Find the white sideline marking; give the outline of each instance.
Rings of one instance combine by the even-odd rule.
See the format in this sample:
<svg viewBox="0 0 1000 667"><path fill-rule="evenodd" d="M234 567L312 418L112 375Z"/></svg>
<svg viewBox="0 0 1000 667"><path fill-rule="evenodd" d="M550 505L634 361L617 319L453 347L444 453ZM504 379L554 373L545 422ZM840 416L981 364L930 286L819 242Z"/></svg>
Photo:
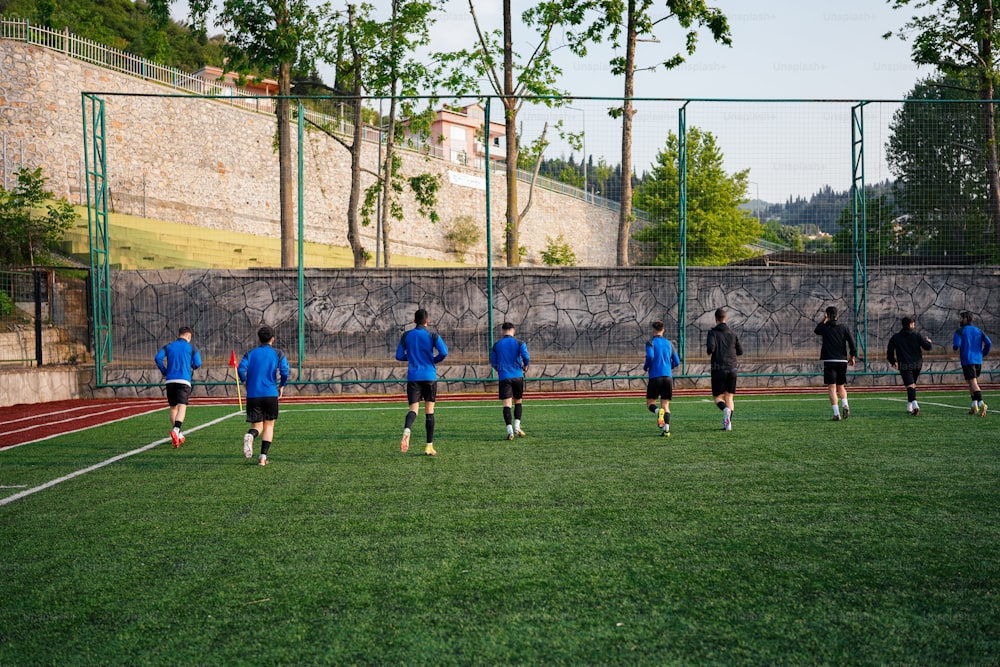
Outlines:
<svg viewBox="0 0 1000 667"><path fill-rule="evenodd" d="M64 476L50 481L43 484L12 495L8 497L0 499L0 507L40 491L82 475L99 469L136 454L142 453L164 443L169 442L170 438L164 438L128 452L117 455L104 461L80 470L75 471ZM216 419L201 425L185 430L189 432L194 432L219 423L234 416L238 416L244 413L236 412Z"/></svg>
<svg viewBox="0 0 1000 667"><path fill-rule="evenodd" d="M4 489L23 488L27 488L27 485L0 485L0 489Z"/></svg>
<svg viewBox="0 0 1000 667"><path fill-rule="evenodd" d="M146 411L129 415L116 419L102 422L69 431L64 431L30 441L6 446L0 448L0 453L20 446L42 442L47 440L65 435L69 435L101 426L118 422L165 409L162 407L156 407ZM46 426L52 423L60 423L73 420L64 420L60 422L46 422L45 424L15 431L8 431L12 433L31 430L41 426ZM105 414L103 413L92 413L94 414Z"/></svg>

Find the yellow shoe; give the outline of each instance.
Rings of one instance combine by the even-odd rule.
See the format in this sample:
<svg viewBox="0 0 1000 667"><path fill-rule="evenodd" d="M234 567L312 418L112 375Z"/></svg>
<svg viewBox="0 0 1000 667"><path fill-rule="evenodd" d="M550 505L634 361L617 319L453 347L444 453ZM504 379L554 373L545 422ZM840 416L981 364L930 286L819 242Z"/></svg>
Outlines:
<svg viewBox="0 0 1000 667"><path fill-rule="evenodd" d="M663 427L665 423L665 414L666 414L665 410L661 408L657 413L657 420L658 426Z"/></svg>
<svg viewBox="0 0 1000 667"><path fill-rule="evenodd" d="M971 407L968 413L970 415L976 415L980 412L977 406L972 406L974 407Z"/></svg>
<svg viewBox="0 0 1000 667"><path fill-rule="evenodd" d="M980 416L985 417L987 414L988 407L987 404L983 403L981 407L981 409ZM183 442L183 438L181 441Z"/></svg>
<svg viewBox="0 0 1000 667"><path fill-rule="evenodd" d="M513 432L509 432L508 434L507 432L506 439L509 441L513 441L514 439L514 434Z"/></svg>
<svg viewBox="0 0 1000 667"><path fill-rule="evenodd" d="M425 448L425 455L432 456L436 456L436 452L432 444L427 444Z"/></svg>
<svg viewBox="0 0 1000 667"><path fill-rule="evenodd" d="M522 437L520 438L526 437L526 433L524 431L520 430L516 430L515 433L518 437Z"/></svg>

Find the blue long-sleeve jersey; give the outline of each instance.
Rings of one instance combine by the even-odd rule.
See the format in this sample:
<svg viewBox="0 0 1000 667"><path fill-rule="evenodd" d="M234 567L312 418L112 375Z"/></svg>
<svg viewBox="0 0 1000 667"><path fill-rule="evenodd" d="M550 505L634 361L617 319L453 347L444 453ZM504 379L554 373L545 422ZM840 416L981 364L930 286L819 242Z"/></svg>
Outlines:
<svg viewBox="0 0 1000 667"><path fill-rule="evenodd" d="M284 387L287 383L290 372L289 364L286 356L282 351L274 348L270 345L263 344L246 352L239 363L237 371L239 378L246 386L246 398L278 397L279 393L279 387Z"/></svg>
<svg viewBox="0 0 1000 667"><path fill-rule="evenodd" d="M193 377L191 373L201 367L202 363L200 350L185 338L181 337L174 341L161 347L154 358L155 363L165 378L165 383L178 383L191 386Z"/></svg>
<svg viewBox="0 0 1000 667"><path fill-rule="evenodd" d="M526 344L511 335L507 335L495 342L490 352L490 364L497 371L499 380L524 377L524 371L530 363L530 358Z"/></svg>
<svg viewBox="0 0 1000 667"><path fill-rule="evenodd" d="M991 350L992 342L984 332L974 325L968 324L957 329L953 337L953 349L960 351L960 358L962 366L982 364L983 359Z"/></svg>
<svg viewBox="0 0 1000 667"><path fill-rule="evenodd" d="M402 335L397 346L396 360L408 362L407 381L413 382L426 381L433 381L437 379L436 364L441 362L448 354L448 349L439 335L428 332L424 326L417 326Z"/></svg>
<svg viewBox="0 0 1000 667"><path fill-rule="evenodd" d="M680 360L670 341L664 337L657 335L647 342L645 348L645 359L643 370L648 372L650 378L657 377L672 377L672 368L680 366Z"/></svg>

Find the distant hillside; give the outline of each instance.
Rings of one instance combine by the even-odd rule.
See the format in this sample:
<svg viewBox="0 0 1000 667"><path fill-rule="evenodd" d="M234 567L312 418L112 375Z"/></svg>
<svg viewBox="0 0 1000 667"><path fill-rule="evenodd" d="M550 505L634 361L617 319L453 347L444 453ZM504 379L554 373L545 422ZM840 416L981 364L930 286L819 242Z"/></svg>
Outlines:
<svg viewBox="0 0 1000 667"><path fill-rule="evenodd" d="M807 199L802 197L790 198L784 204L773 204L761 203L761 216L764 221L771 220L779 222L783 226L797 227L806 230L817 230L831 234L839 230L838 220L844 209L850 206L851 202L850 190L836 191L829 186L825 186ZM870 197L891 192L892 184L888 180L881 183L869 185L866 189Z"/></svg>

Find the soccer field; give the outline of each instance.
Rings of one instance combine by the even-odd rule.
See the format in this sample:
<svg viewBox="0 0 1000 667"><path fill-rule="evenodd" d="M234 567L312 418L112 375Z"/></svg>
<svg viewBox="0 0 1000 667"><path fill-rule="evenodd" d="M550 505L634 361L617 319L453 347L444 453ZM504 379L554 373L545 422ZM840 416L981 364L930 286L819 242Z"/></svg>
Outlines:
<svg viewBox="0 0 1000 667"><path fill-rule="evenodd" d="M266 468L242 457L243 416L232 406L191 405L185 425L187 443L171 449L165 410L0 451L0 542L5 570L0 585L0 664L396 664L429 665L504 664L836 664L996 665L1000 654L1000 413L969 417L967 391L920 392L920 417L905 414L905 392L851 394L851 419L834 423L824 391L809 394L738 396L732 432L721 431L721 414L706 397L681 397L672 402L672 438L662 438L642 398L525 400L523 439L506 442L499 401L441 401L436 412L436 457L423 456L423 415L417 420L409 454L398 452L405 406L400 403L285 403ZM1000 406L1000 397L987 391L986 402Z"/></svg>

